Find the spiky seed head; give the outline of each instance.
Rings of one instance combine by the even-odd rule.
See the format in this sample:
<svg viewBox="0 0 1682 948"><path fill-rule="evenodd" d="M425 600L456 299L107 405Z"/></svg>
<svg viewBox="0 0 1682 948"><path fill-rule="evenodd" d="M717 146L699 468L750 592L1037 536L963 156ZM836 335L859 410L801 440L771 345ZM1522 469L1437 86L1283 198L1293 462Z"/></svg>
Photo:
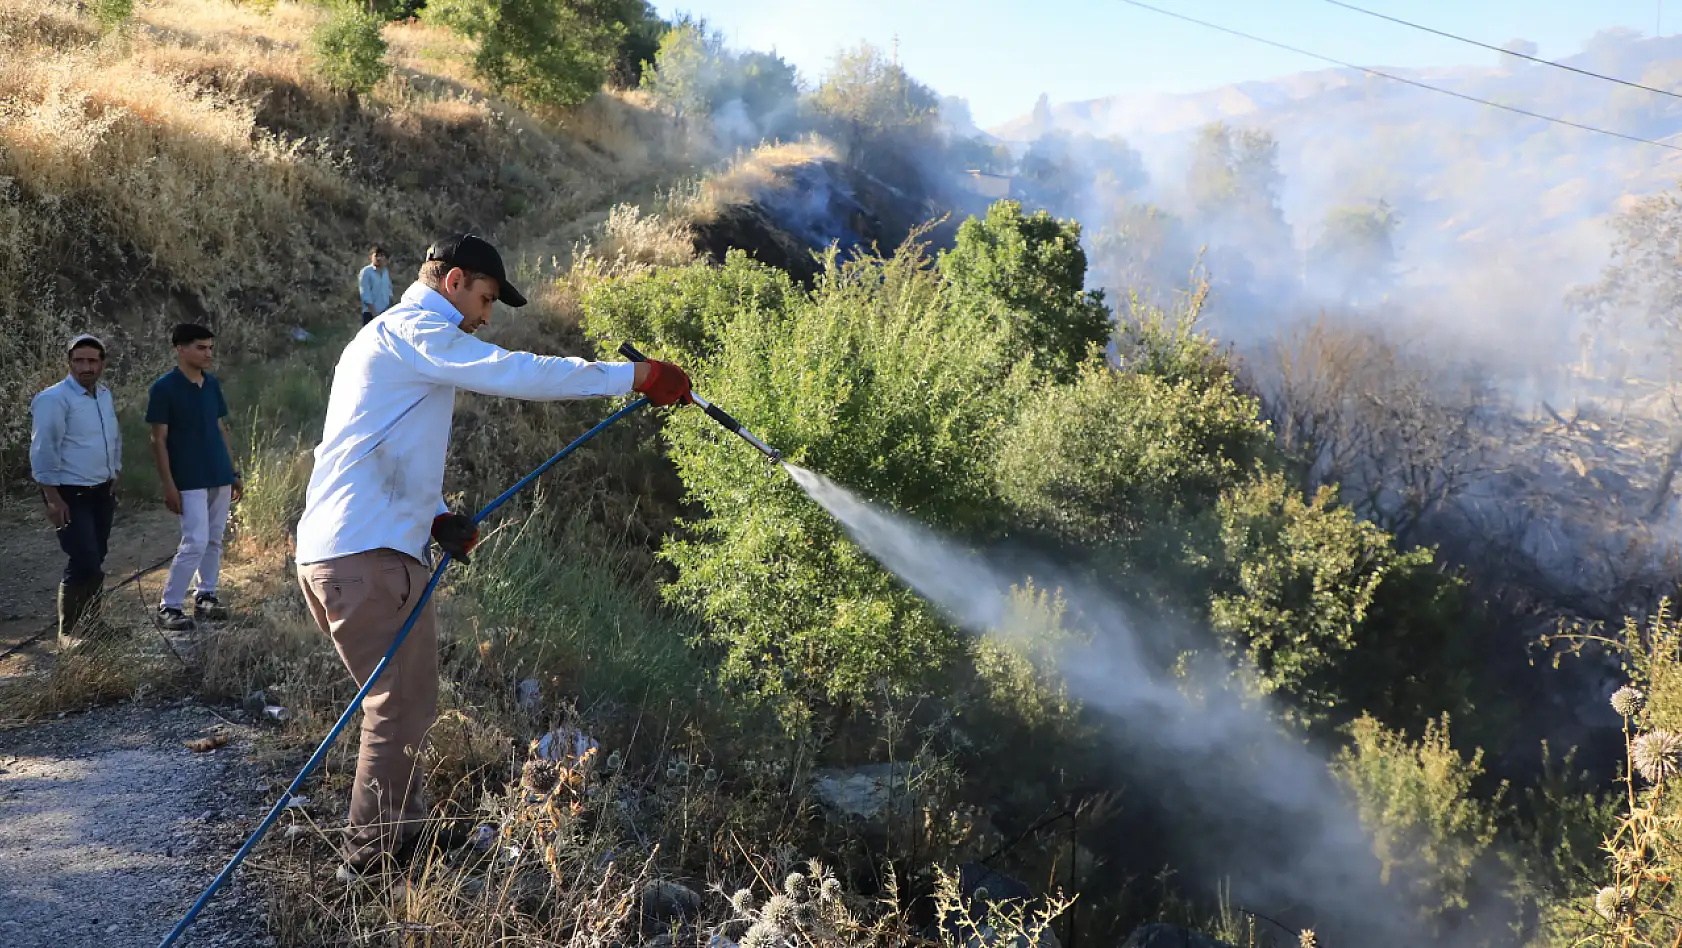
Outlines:
<svg viewBox="0 0 1682 948"><path fill-rule="evenodd" d="M1317 935L1312 929L1306 928L1299 932L1299 948L1318 948L1318 940Z"/></svg>
<svg viewBox="0 0 1682 948"><path fill-rule="evenodd" d="M739 948L774 948L782 942L782 933L777 927L763 920L753 924L743 936L739 943Z"/></svg>
<svg viewBox="0 0 1682 948"><path fill-rule="evenodd" d="M1629 889L1609 886L1599 890L1594 899L1594 908L1597 914L1609 921L1618 921L1628 916L1632 907Z"/></svg>
<svg viewBox="0 0 1682 948"><path fill-rule="evenodd" d="M525 788L535 793L546 794L553 792L561 780L561 768L557 762L542 759L526 761L522 771L522 783Z"/></svg>
<svg viewBox="0 0 1682 948"><path fill-rule="evenodd" d="M606 768L610 771L615 771L619 770L623 763L623 758L620 751L614 750L608 757L605 763Z"/></svg>
<svg viewBox="0 0 1682 948"><path fill-rule="evenodd" d="M791 899L799 900L804 897L807 879L805 875L799 872L792 872L784 879L783 892Z"/></svg>
<svg viewBox="0 0 1682 948"><path fill-rule="evenodd" d="M675 773L677 779L687 779L690 771L690 765L685 761L679 760L672 765L672 769Z"/></svg>
<svg viewBox="0 0 1682 948"><path fill-rule="evenodd" d="M808 930L814 928L819 923L819 914L818 905L813 902L801 902L796 905L795 912L795 920L798 926Z"/></svg>
<svg viewBox="0 0 1682 948"><path fill-rule="evenodd" d="M712 768L707 768L703 774L703 780L707 783L716 783L719 779L719 774L717 770Z"/></svg>
<svg viewBox="0 0 1682 948"><path fill-rule="evenodd" d="M1634 718L1644 710L1646 702L1646 697L1643 692L1629 685L1625 685L1617 689L1610 698L1611 707L1621 716L1627 718Z"/></svg>
<svg viewBox="0 0 1682 948"><path fill-rule="evenodd" d="M822 880L819 892L820 898L826 901L833 901L839 899L841 894L841 885L838 879L831 877L827 877Z"/></svg>
<svg viewBox="0 0 1682 948"><path fill-rule="evenodd" d="M1682 735L1666 730L1656 730L1638 736L1633 742L1631 750L1631 762L1645 779L1654 784L1660 784L1677 774L1682 767Z"/></svg>
<svg viewBox="0 0 1682 948"><path fill-rule="evenodd" d="M779 893L771 897L766 903L761 912L761 920L780 929L786 929L794 923L796 902L786 895Z"/></svg>
<svg viewBox="0 0 1682 948"><path fill-rule="evenodd" d="M754 901L752 891L746 887L736 891L730 896L729 901L733 909L740 913L744 913L752 909Z"/></svg>

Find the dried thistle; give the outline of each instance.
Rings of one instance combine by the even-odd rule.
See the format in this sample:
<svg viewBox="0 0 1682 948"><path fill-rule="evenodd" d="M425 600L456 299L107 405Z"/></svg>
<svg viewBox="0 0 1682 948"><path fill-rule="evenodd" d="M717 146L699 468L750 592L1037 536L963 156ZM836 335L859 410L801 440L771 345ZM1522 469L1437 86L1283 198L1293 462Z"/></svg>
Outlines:
<svg viewBox="0 0 1682 948"><path fill-rule="evenodd" d="M783 890L788 898L798 900L804 896L807 879L805 875L799 872L791 872L784 881Z"/></svg>
<svg viewBox="0 0 1682 948"><path fill-rule="evenodd" d="M746 888L742 888L733 893L728 900L736 912L745 914L753 908L754 901L752 891Z"/></svg>
<svg viewBox="0 0 1682 948"><path fill-rule="evenodd" d="M1317 935L1312 929L1306 928L1300 931L1298 936L1299 940L1299 948L1318 948L1318 940Z"/></svg>
<svg viewBox="0 0 1682 948"><path fill-rule="evenodd" d="M819 889L819 898L825 901L834 901L839 899L841 894L841 885L838 879L831 877L825 877L822 882Z"/></svg>
<svg viewBox="0 0 1682 948"><path fill-rule="evenodd" d="M1632 743L1630 754L1634 767L1649 782L1659 784L1676 775L1682 767L1682 736L1670 730L1656 730L1638 736Z"/></svg>
<svg viewBox="0 0 1682 948"><path fill-rule="evenodd" d="M739 948L774 948L784 942L784 933L775 926L762 920L752 925L743 936L739 943Z"/></svg>
<svg viewBox="0 0 1682 948"><path fill-rule="evenodd" d="M780 929L786 929L794 925L796 912L796 902L788 896L780 893L771 897L766 903L761 913L761 920Z"/></svg>
<svg viewBox="0 0 1682 948"><path fill-rule="evenodd" d="M1625 718L1634 718L1644 710L1646 703L1646 697L1643 692L1629 685L1625 685L1617 689L1611 696L1610 701L1612 708L1621 716Z"/></svg>
<svg viewBox="0 0 1682 948"><path fill-rule="evenodd" d="M553 792L561 781L561 768L557 762L546 760L530 760L524 764L522 772L522 785L528 790L535 793L546 794Z"/></svg>
<svg viewBox="0 0 1682 948"><path fill-rule="evenodd" d="M1633 906L1630 889L1608 886L1599 890L1594 897L1594 911L1608 921L1621 921L1627 919L1631 914Z"/></svg>

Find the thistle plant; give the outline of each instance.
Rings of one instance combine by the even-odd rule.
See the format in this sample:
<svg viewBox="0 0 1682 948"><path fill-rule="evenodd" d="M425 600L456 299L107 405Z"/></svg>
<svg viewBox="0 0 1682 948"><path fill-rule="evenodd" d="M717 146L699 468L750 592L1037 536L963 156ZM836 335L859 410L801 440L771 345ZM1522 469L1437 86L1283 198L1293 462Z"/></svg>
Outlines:
<svg viewBox="0 0 1682 948"><path fill-rule="evenodd" d="M1651 784L1661 785L1675 776L1682 767L1682 734L1667 730L1655 730L1636 736L1630 745L1630 760L1633 767Z"/></svg>
<svg viewBox="0 0 1682 948"><path fill-rule="evenodd" d="M1626 719L1637 718L1646 707L1646 695L1640 690L1628 684L1617 689L1612 695L1610 699L1611 706L1618 714Z"/></svg>

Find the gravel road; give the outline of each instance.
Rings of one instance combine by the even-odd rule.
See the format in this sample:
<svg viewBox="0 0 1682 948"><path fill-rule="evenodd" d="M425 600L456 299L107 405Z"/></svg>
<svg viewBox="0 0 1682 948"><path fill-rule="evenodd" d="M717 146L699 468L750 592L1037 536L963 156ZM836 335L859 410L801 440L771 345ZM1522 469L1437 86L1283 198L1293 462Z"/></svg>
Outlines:
<svg viewBox="0 0 1682 948"><path fill-rule="evenodd" d="M244 758L251 732L225 723L202 706L180 704L162 707L120 705L0 733L0 944L12 948L156 946L262 815L267 787ZM179 945L261 946L272 943L263 933L261 896L236 879L215 900ZM230 743L209 753L194 753L183 744L217 729L230 734Z"/></svg>

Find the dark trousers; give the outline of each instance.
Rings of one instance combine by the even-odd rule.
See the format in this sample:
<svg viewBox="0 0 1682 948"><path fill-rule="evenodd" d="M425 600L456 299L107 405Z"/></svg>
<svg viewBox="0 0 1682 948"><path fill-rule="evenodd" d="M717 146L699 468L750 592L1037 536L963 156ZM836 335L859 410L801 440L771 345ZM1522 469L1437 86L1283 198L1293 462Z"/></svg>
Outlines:
<svg viewBox="0 0 1682 948"><path fill-rule="evenodd" d="M107 553L115 506L111 485L107 483L90 487L60 486L58 490L69 510L69 522L57 530L59 544L69 559L63 575L63 583L71 585L103 579L103 561Z"/></svg>

